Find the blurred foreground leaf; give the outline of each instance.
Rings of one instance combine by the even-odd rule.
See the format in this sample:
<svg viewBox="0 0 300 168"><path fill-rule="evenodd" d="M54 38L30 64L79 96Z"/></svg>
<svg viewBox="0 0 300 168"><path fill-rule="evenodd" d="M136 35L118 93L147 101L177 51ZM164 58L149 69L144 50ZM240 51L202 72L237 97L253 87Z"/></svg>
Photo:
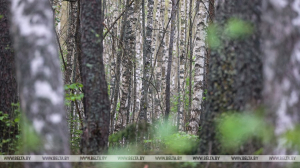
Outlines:
<svg viewBox="0 0 300 168"><path fill-rule="evenodd" d="M253 32L253 25L252 27L251 23L244 21L240 19L235 18L231 18L227 23L225 27L225 32L228 37L235 39L247 36L252 34Z"/></svg>

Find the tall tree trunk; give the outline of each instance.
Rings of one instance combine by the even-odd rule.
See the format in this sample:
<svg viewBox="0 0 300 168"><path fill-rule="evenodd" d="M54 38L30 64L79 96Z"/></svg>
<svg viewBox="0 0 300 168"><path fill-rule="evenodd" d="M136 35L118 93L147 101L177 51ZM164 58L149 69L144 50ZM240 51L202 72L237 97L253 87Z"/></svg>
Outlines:
<svg viewBox="0 0 300 168"><path fill-rule="evenodd" d="M111 134L113 133L115 125L114 124L115 117L114 117L117 113L116 114L116 109L118 104L118 100L120 88L121 66L120 68L122 56L124 55L125 45L124 38L126 29L126 25L128 16L128 12L127 8L126 8L122 21L121 33L118 46L117 57L117 62L116 69L117 67L116 74L116 79L114 93L114 99L111 120ZM116 131L119 131L120 127L115 127ZM116 125L121 125L117 123Z"/></svg>
<svg viewBox="0 0 300 168"><path fill-rule="evenodd" d="M189 61L189 78L188 76L189 81L189 85L188 87L189 91L188 98L189 98L188 109L186 113L186 122L190 119L190 115L192 103L192 75L193 55L193 41L192 43L193 35L193 21L192 17L193 5L193 0L190 0L189 7L189 40L188 44L189 48L188 47L189 53L188 51ZM188 127L188 131L192 130L190 129L192 128Z"/></svg>
<svg viewBox="0 0 300 168"><path fill-rule="evenodd" d="M122 94L120 102L120 115L122 115L118 118L121 120L120 125L121 123L121 127L125 127L127 120L126 122L127 114L126 116L127 109L129 106L128 95L129 95L130 85L132 73L132 61L135 56L135 37L134 30L136 19L134 13L133 7L129 6L131 7L127 7L128 15L128 20L123 24L127 24L125 26L124 46L125 50L124 49L123 59L122 64L123 62L123 67L122 72L123 70L122 85ZM127 0L127 4L129 4L129 0Z"/></svg>
<svg viewBox="0 0 300 168"><path fill-rule="evenodd" d="M112 29L113 40L112 49L112 54L113 58L111 72L111 79L112 77L111 84L112 88L111 95L111 109L110 134L113 134L114 128L114 117L116 113L117 102L118 102L120 79L120 71L121 57L121 53L122 49L116 50L117 46L117 40L114 38L117 37L118 31L118 29L117 24L115 24ZM115 20L117 19L118 11L116 1L114 1L113 10L113 19ZM122 35L119 40L119 48L122 43L122 39L123 35ZM126 13L125 13L122 20L124 20L124 17L128 14ZM116 59L115 57L116 55Z"/></svg>
<svg viewBox="0 0 300 168"><path fill-rule="evenodd" d="M15 63L14 59L12 43L10 38L9 29L9 24L8 20L10 0L0 0L0 16L1 14L0 23L0 30L1 28L0 35L0 110L2 112L0 115L1 118L4 114L8 114L11 120L14 115L14 110L11 104L13 103L17 103L17 83L15 77ZM0 121L0 130L4 130L1 134L2 141L6 140L11 139L13 135L10 135L10 131L15 132L19 130L10 130L3 121ZM0 152L4 154L13 154L9 152L9 144L7 143L0 142L2 145Z"/></svg>
<svg viewBox="0 0 300 168"><path fill-rule="evenodd" d="M168 21L168 17L166 17L167 10L166 9L166 4L165 0L161 0L161 7L160 11L161 17L161 29L160 27L161 33L160 37L161 39L161 47L159 51L160 57L162 58L161 63L161 99L164 100L165 100L166 82L166 71L167 61L166 61L168 53L167 55L166 52L166 38L167 30L165 29ZM165 101L162 101L163 107L163 108L160 115L163 119L164 117Z"/></svg>
<svg viewBox="0 0 300 168"><path fill-rule="evenodd" d="M299 123L300 96L300 34L299 30L300 26L299 13L300 10L299 1L285 1L281 3L269 0L263 0L262 18L263 22L262 26L263 44L262 48L264 52L264 98L266 109L268 120L267 118L268 123L274 126L276 139L273 143L266 145L266 151L268 154L279 155L290 155L299 152L294 148L289 148L282 143L288 141L283 135L288 131L295 130ZM267 166L276 167L285 167L286 165L275 163L271 163Z"/></svg>
<svg viewBox="0 0 300 168"><path fill-rule="evenodd" d="M85 100L84 105L85 105L86 113L87 127L85 131L86 133L83 145L83 154L91 154L95 155L103 152L107 149L108 141L109 130L110 110L110 105L108 95L107 84L105 78L105 74L103 62L103 16L102 5L103 1L91 1L82 0L81 3L81 27L82 65L82 79L83 83Z"/></svg>
<svg viewBox="0 0 300 168"><path fill-rule="evenodd" d="M69 9L68 14L69 12L68 25L68 32L67 51L68 49L67 58L71 57L69 58L70 62L67 63L67 68L65 72L65 76L64 83L65 84L75 83L76 69L76 63L77 55L76 57L75 38L76 28L77 22L76 24L77 16L77 3L75 2L69 2L68 5L69 5ZM70 111L67 107L67 113L69 113L72 121L70 123L70 133L71 141L73 141L73 138L72 140L75 125L74 120L76 115L74 115L74 109L75 103L73 100L71 103ZM65 93L68 94L70 94L70 90L69 93Z"/></svg>
<svg viewBox="0 0 300 168"><path fill-rule="evenodd" d="M169 117L170 109L170 83L171 67L172 63L173 49L173 43L175 31L176 25L175 20L176 22L176 16L177 0L172 0L172 4L171 19L171 30L170 35L169 50L168 65L167 69L166 82L166 103L165 120L167 121Z"/></svg>
<svg viewBox="0 0 300 168"><path fill-rule="evenodd" d="M144 68L143 70L142 89L142 94L140 108L141 109L140 116L139 115L140 120L145 120L146 122L148 118L149 119L146 115L147 115L148 99L148 92L150 79L149 77L149 73L151 66L150 67L151 61L150 63L151 52L152 32L153 26L152 28L153 16L153 9L154 1L152 0L148 0L148 8L147 23L146 32L144 27L143 29L142 27L142 31L145 31L145 33L143 33L143 45L143 64ZM143 22L144 22L145 18L144 13L142 13L143 17ZM143 23L143 27L145 26L144 23ZM144 8L143 5L142 8Z"/></svg>
<svg viewBox="0 0 300 168"><path fill-rule="evenodd" d="M219 154L222 149L217 139L218 132L215 128L215 124L214 120L216 116L224 112L231 111L240 111L242 112L254 110L259 106L261 101L262 79L262 66L259 42L260 38L259 26L260 20L260 13L255 11L260 5L260 0L255 0L251 1L245 0L234 0L230 1L220 1L219 0L215 17L215 22L221 31L227 25L229 20L233 18L239 19L244 22L250 22L253 26L253 30L252 34L248 36L246 35L238 39L228 38L228 33L225 31L215 33L220 39L221 45L211 51L208 78L208 86L207 91L208 95L206 99L206 107L202 118L201 119L201 126L202 128L200 134L201 142L199 146L201 154ZM240 154L252 154L258 149L255 143L251 144L248 144L241 149L244 149L237 152ZM243 28L249 28L247 23Z"/></svg>
<svg viewBox="0 0 300 168"><path fill-rule="evenodd" d="M162 115L162 109L160 109L161 99L160 100L162 93L162 87L163 79L166 79L162 75L166 73L163 73L163 64L164 48L163 43L164 39L162 39L164 34L164 10L165 12L164 4L164 0L162 0L160 4L158 6L157 12L159 13L158 22L159 23L158 26L159 30L157 34L157 38L161 41L158 41L159 45L157 45L157 48L155 53L157 53L156 58L157 56L157 60L156 79L156 87L158 92L157 93L155 101L156 101L156 107L155 111L156 115L156 119L159 119ZM161 47L159 46L160 44L161 46Z"/></svg>
<svg viewBox="0 0 300 168"><path fill-rule="evenodd" d="M183 0L181 6L181 38L180 45L181 49L180 60L180 79L181 91L182 99L180 107L180 111L182 112L182 118L181 122L182 126L182 131L184 131L185 130L186 112L187 111L185 107L186 91L186 82L187 62L187 54L188 50L187 46L188 24L188 12L187 8L188 6L188 0Z"/></svg>
<svg viewBox="0 0 300 168"><path fill-rule="evenodd" d="M197 0L196 9L196 16L195 20L196 24L195 41L194 53L195 55L194 76L193 97L191 113L191 117L189 123L190 128L191 128L190 132L193 134L197 134L200 122L200 114L202 110L201 107L202 105L203 85L205 62L204 63L205 58L207 55L206 36L206 32L208 25L208 11L207 11L209 4L208 0L203 0L202 2L198 1Z"/></svg>
<svg viewBox="0 0 300 168"><path fill-rule="evenodd" d="M177 130L180 131L182 127L181 123L180 123L182 115L181 110L180 112L181 104L181 97L180 80L180 51L181 53L180 46L180 37L181 33L180 28L181 24L180 20L181 12L181 2L179 2L179 7L177 11L177 39L176 44L177 62L177 95L177 126Z"/></svg>
<svg viewBox="0 0 300 168"><path fill-rule="evenodd" d="M25 153L32 155L34 154L39 155L52 155L56 154L69 155L69 136L67 122L65 118L63 85L62 74L60 70L60 66L53 22L52 10L48 0L39 0L25 1L13 0L11 9L12 17L12 24L11 28L14 39L14 46L16 55L17 78L20 91L21 108L32 127L35 133L39 138L40 144L30 144L37 147L38 150L29 148L30 145L25 147ZM33 163L26 162L25 167L35 168L49 167L49 163L45 162ZM71 167L70 163L55 162L50 165L54 167ZM25 129L24 136L25 141L31 143L32 139L28 140L28 136L33 133Z"/></svg>

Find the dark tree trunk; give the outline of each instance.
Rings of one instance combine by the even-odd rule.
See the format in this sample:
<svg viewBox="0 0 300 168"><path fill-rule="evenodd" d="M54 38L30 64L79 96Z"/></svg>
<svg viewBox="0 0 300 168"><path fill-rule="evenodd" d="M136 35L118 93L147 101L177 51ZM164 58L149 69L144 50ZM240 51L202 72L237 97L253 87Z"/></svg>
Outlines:
<svg viewBox="0 0 300 168"><path fill-rule="evenodd" d="M220 37L221 44L215 49L211 51L209 68L206 107L204 113L201 117L201 126L202 128L200 136L201 140L200 149L200 153L205 155L210 154L220 154L221 150L221 147L216 137L219 133L215 128L215 124L214 120L216 116L224 112L231 111L247 111L253 110L260 105L262 85L262 66L259 42L259 32L258 27L260 20L260 12L257 10L260 5L260 0L255 0L251 1L245 0L233 0L231 1L220 1L216 9L215 22L222 29L226 25L227 21L233 17L249 22L253 25L254 31L251 35L239 40L230 38L229 39L225 32L217 32L217 36ZM257 149L255 145L251 146L247 144L239 154L253 154Z"/></svg>
<svg viewBox="0 0 300 168"><path fill-rule="evenodd" d="M85 99L84 101L86 117L86 126L84 138L83 149L83 154L92 154L94 155L102 153L107 149L109 132L110 106L103 62L103 20L102 1L92 1L82 0L80 6L81 4L81 46L82 54L81 52L82 80L84 89L84 93Z"/></svg>
<svg viewBox="0 0 300 168"><path fill-rule="evenodd" d="M12 17L12 23L11 28L14 39L14 46L16 57L17 76L21 103L21 109L28 122L27 126L23 127L24 139L25 141L24 152L29 155L52 155L56 154L65 155L69 155L69 137L68 129L64 107L64 93L62 76L58 54L58 48L56 42L52 11L48 0L40 0L24 1L12 0L12 5L11 9ZM44 163L25 163L25 167L30 168L34 168L49 167L50 163L42 162ZM66 168L71 167L71 163L51 163L51 167L62 167ZM28 137L32 137L36 133L38 143L32 144L32 139L28 140ZM34 133L30 131L32 126Z"/></svg>
<svg viewBox="0 0 300 168"><path fill-rule="evenodd" d="M193 21L192 17L193 5L193 0L190 0L189 9L189 43L189 50L188 54L189 58L187 57L189 60L189 84L188 88L189 90L188 94L189 98L188 109L186 113L186 119L185 123L187 123L189 121L191 113L192 101L192 68L193 64L192 60L193 56L193 45L192 41L193 41L192 37L193 33ZM188 125L188 130L190 130L190 128Z"/></svg>
<svg viewBox="0 0 300 168"><path fill-rule="evenodd" d="M170 83L171 67L172 63L173 49L173 42L175 33L176 23L176 12L177 4L176 6L177 0L172 0L172 4L171 19L171 31L170 35L169 50L169 54L167 67L166 84L166 103L165 120L167 121L169 117L170 109Z"/></svg>
<svg viewBox="0 0 300 168"><path fill-rule="evenodd" d="M4 114L8 114L11 120L14 115L14 110L11 103L17 103L17 83L15 77L15 66L13 49L12 44L9 33L9 25L8 21L9 9L10 0L0 0L0 39L0 111L2 111L0 118ZM11 131L11 127L7 127L5 123L1 119L0 124L0 130L2 130L0 136L3 141L11 138L15 135L10 135L10 131L17 133L17 129ZM0 153L7 154L13 154L9 152L8 143L4 143L0 149Z"/></svg>
<svg viewBox="0 0 300 168"><path fill-rule="evenodd" d="M147 121L146 113L147 113L148 102L147 98L149 85L147 75L149 71L150 65L149 55L147 55L147 48L148 44L146 40L145 23L145 7L144 9L145 4L145 0L142 0L142 4L141 2L142 8L142 28L143 46L143 69L142 86L141 95L140 112L138 117L139 119L139 121ZM154 2L151 0L150 0L150 2Z"/></svg>

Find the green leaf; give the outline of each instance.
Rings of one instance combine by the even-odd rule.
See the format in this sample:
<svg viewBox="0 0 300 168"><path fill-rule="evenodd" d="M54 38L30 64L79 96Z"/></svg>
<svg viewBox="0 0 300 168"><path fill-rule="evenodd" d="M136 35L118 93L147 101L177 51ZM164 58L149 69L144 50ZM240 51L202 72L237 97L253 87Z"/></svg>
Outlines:
<svg viewBox="0 0 300 168"><path fill-rule="evenodd" d="M18 118L15 118L14 121L16 123L18 123L20 120L19 116Z"/></svg>
<svg viewBox="0 0 300 168"><path fill-rule="evenodd" d="M5 16L2 15L0 15L0 19L1 19Z"/></svg>
<svg viewBox="0 0 300 168"><path fill-rule="evenodd" d="M92 64L87 63L86 66L90 68L94 67L93 66Z"/></svg>
<svg viewBox="0 0 300 168"><path fill-rule="evenodd" d="M265 138L262 136L266 136L267 127L264 123L261 117L257 115L243 114L238 114L234 113L232 114L225 113L219 120L218 125L218 129L222 135L222 137L221 141L224 147L228 149L233 149L244 143L248 138L255 136L261 138Z"/></svg>
<svg viewBox="0 0 300 168"><path fill-rule="evenodd" d="M234 39L247 36L247 35L251 35L253 32L253 25L252 27L251 23L244 21L240 19L235 18L231 18L227 23L225 27L225 32L227 36Z"/></svg>
<svg viewBox="0 0 300 168"><path fill-rule="evenodd" d="M211 24L208 28L208 42L209 46L213 49L215 49L221 45L221 42L218 35L217 34L219 30L218 29L217 25Z"/></svg>

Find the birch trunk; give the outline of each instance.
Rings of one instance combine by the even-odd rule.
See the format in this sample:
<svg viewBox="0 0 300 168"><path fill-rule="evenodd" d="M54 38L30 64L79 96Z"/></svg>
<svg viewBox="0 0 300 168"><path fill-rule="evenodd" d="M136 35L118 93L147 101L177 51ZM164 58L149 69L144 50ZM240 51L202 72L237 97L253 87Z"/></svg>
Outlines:
<svg viewBox="0 0 300 168"><path fill-rule="evenodd" d="M123 70L122 85L122 96L120 100L120 116L121 122L123 129L126 125L127 112L128 110L127 109L129 106L128 96L130 88L130 84L132 73L132 61L135 56L135 37L134 30L136 19L134 13L133 7L127 7L128 13L128 20L125 24L126 24L125 29L124 43L125 51L124 49L123 59L122 64L123 62L123 67L122 72ZM127 1L128 5L129 1Z"/></svg>
<svg viewBox="0 0 300 168"><path fill-rule="evenodd" d="M204 61L207 54L206 37L206 32L208 25L208 12L207 10L209 6L209 0L204 0L201 2L197 1L196 10L197 16L196 14L195 25L196 25L195 42L194 52L193 52L195 56L194 75L193 97L191 113L191 117L189 123L190 129L191 127L190 133L194 134L195 136L198 132L198 130L200 122L200 117L202 102L203 88L204 70L205 66L205 62Z"/></svg>
<svg viewBox="0 0 300 168"><path fill-rule="evenodd" d="M148 7L147 24L146 31L143 36L144 41L143 52L143 64L144 68L143 70L142 89L142 94L140 108L140 117L139 115L140 120L144 120L148 122L149 122L149 116L147 115L148 99L149 79L149 74L151 66L150 67L151 61L150 59L151 55L151 47L153 23L153 9L154 1L152 0L148 0ZM145 31L143 28L142 31Z"/></svg>
<svg viewBox="0 0 300 168"><path fill-rule="evenodd" d="M298 0L288 1L280 1L280 2L268 0L263 0L262 18L263 22L262 26L263 44L262 48L264 52L264 98L267 109L268 122L275 127L276 142L266 146L268 154L279 155L289 155L298 153L297 149L283 145L287 140L282 136L288 131L295 130L299 121L300 97L299 99L300 91L300 35L299 31L300 25L300 3ZM269 166L276 167L286 167L282 164L274 163L270 163Z"/></svg>
<svg viewBox="0 0 300 168"><path fill-rule="evenodd" d="M56 44L56 38L53 22L53 13L48 0L37 0L27 1L13 0L11 8L12 17L11 26L12 34L14 38L14 48L16 52L16 59L17 75L21 104L21 108L27 119L32 126L34 132L39 138L40 144L34 144L38 147L38 151L25 147L25 153L28 155L53 155L57 154L64 155L68 155L70 151L69 148L69 136L67 122L65 118L63 85L62 74L60 70L60 65L58 57L58 50ZM45 162L33 163L26 162L24 167L33 168L49 167L50 163ZM56 162L50 164L54 167L71 167L71 163Z"/></svg>
<svg viewBox="0 0 300 168"><path fill-rule="evenodd" d="M115 121L115 116L117 116L117 112L116 110L118 102L120 87L121 68L121 60L124 50L124 42L125 28L127 20L128 15L126 10L122 19L122 25L121 32L118 45L117 56L117 60L115 78L114 91L113 106L111 118L111 129L110 133L113 134L115 125L114 123ZM118 131L120 127L115 129Z"/></svg>

